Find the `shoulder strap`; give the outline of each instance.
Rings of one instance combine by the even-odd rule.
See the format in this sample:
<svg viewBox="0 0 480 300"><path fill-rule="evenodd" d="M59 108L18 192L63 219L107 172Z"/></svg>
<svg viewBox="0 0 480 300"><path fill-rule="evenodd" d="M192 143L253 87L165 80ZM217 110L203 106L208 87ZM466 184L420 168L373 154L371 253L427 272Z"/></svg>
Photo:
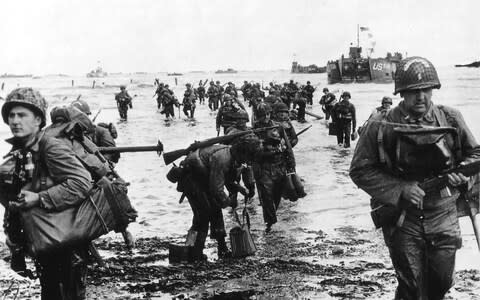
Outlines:
<svg viewBox="0 0 480 300"><path fill-rule="evenodd" d="M392 165L391 159L388 155L385 150L384 139L384 131L386 126L387 120L386 122L387 117L390 113L390 111L384 111L386 112L381 112L382 117L378 131L377 136L378 149L380 162L383 164L386 164L389 169L391 169Z"/></svg>
<svg viewBox="0 0 480 300"><path fill-rule="evenodd" d="M441 113L442 111L445 116L447 124L443 124L445 125L449 125L453 127L457 130L455 135L454 138L455 139L454 144L454 151L457 158L461 158L462 156L462 151L461 146L460 135L458 131L459 127L457 120L453 117L443 105L437 105L438 108ZM438 116L437 119L439 119Z"/></svg>

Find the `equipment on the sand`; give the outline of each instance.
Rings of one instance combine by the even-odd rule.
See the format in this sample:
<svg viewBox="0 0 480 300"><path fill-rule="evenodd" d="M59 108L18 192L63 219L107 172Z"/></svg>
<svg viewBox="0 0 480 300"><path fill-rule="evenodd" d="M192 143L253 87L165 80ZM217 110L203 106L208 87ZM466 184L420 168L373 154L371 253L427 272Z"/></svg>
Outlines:
<svg viewBox="0 0 480 300"><path fill-rule="evenodd" d="M320 120L324 118L324 117L313 113L308 111L305 111L305 114L309 115L316 118Z"/></svg>
<svg viewBox="0 0 480 300"><path fill-rule="evenodd" d="M250 232L250 220L246 205L249 199L245 198L245 206L242 212L242 221L240 221L238 214L235 209L233 210L236 221L238 225L235 226L229 231L232 253L232 257L236 258L245 257L250 255L254 255L257 249Z"/></svg>

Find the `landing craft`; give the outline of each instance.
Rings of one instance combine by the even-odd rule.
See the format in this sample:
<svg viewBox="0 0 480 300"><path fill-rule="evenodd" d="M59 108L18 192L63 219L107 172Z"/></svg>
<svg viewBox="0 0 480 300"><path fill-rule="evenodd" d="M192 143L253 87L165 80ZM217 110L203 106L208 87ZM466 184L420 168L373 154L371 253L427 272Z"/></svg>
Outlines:
<svg viewBox="0 0 480 300"><path fill-rule="evenodd" d="M359 34L357 25L357 46L351 46L349 52L349 57L346 58L342 55L340 59L328 62L327 65L328 84L343 83L365 83L369 82L378 83L389 83L393 82L397 64L402 58L402 54L396 51L393 55L389 52L385 58L373 58L368 55L366 57L362 57L362 47L360 47ZM373 52L373 48L370 48L370 53Z"/></svg>

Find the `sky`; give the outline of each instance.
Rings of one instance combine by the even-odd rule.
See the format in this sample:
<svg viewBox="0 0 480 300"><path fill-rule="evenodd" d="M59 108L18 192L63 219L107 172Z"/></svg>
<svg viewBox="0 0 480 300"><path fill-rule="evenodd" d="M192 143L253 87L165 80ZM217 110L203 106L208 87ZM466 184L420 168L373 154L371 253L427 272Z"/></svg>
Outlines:
<svg viewBox="0 0 480 300"><path fill-rule="evenodd" d="M372 40L377 43L372 56L385 56L387 51L427 57L436 65L450 65L480 60L480 27L477 23L480 0L435 1L411 0L264 0L106 0L98 1L76 0L14 0L2 0L0 14L0 37L2 44L0 48L0 73L31 74L84 74L100 65L108 72L179 72L233 68L239 70L266 70L289 69L294 56L300 64L326 65L327 60L338 59L341 54L348 55L349 44L357 42L357 25L370 28L360 35L361 45L369 45ZM368 32L373 37L369 41Z"/></svg>

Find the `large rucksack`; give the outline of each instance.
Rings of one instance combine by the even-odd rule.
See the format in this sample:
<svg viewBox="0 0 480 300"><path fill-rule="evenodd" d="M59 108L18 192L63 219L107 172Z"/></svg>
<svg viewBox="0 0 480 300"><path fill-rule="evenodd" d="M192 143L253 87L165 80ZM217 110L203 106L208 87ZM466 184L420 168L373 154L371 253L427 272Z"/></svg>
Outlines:
<svg viewBox="0 0 480 300"><path fill-rule="evenodd" d="M114 170L109 168L108 163L101 155L96 147L83 133L89 127L89 120L70 108L63 107L52 110L52 118L53 124L45 129L44 139L54 137L66 143L73 151L78 159L90 173L94 181L94 185L87 197L78 207L72 207L62 211L50 211L37 207L22 212L23 225L28 243L29 252L34 256L45 253L50 253L59 249L88 242L112 231L119 232L125 231L129 223L134 222L137 216L137 212L133 207L127 195L127 184ZM41 180L48 184L43 188L48 188L49 180Z"/></svg>

